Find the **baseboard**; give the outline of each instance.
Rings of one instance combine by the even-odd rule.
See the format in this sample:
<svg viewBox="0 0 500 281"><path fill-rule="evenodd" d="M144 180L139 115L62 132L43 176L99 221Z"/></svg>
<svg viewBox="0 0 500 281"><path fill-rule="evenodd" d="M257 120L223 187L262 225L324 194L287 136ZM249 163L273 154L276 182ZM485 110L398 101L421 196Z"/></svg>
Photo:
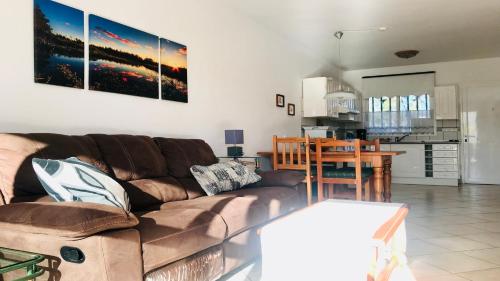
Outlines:
<svg viewBox="0 0 500 281"><path fill-rule="evenodd" d="M392 183L399 184L407 184L422 185L443 186L453 186L455 187L459 185L458 179L449 179L427 178L403 178L393 177L392 179Z"/></svg>

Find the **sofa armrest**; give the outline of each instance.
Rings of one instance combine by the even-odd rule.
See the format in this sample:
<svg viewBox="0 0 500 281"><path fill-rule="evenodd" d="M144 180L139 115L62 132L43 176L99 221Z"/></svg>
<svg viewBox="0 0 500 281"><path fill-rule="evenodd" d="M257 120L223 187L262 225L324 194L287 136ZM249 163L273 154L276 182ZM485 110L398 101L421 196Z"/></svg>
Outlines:
<svg viewBox="0 0 500 281"><path fill-rule="evenodd" d="M0 229L8 229L14 231L37 234L44 234L62 237L77 238L87 237L100 232L108 230L134 227L138 224L138 220L134 215L119 208L100 204L77 202L35 202L31 203L17 203L0 206Z"/></svg>
<svg viewBox="0 0 500 281"><path fill-rule="evenodd" d="M256 184L261 187L279 186L294 187L301 183L305 181L305 173L300 171L277 170L279 171L267 171L258 173L263 179Z"/></svg>

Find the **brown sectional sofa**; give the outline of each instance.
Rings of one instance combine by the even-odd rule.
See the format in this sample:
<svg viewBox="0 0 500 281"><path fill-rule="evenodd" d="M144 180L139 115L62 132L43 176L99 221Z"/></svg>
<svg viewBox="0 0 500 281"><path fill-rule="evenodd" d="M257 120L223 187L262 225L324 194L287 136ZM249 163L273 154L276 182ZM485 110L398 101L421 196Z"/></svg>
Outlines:
<svg viewBox="0 0 500 281"><path fill-rule="evenodd" d="M107 280L111 281L138 280L214 280L257 257L260 253L259 228L274 219L304 206L304 200L299 194L296 187L301 181L300 175L269 172L261 174L264 180L250 187L209 197L204 192L190 173L189 168L193 165L210 165L218 161L209 145L202 140L184 139L152 138L145 136L92 134L83 136L72 136L53 134L0 134L0 234L0 246L44 254L47 258L43 265L47 273L39 280ZM129 195L132 207L132 214L113 207L87 203L54 203L40 185L30 163L33 157L63 159L73 156L94 165L120 182ZM61 249L64 245L71 248L80 260L67 261L62 256Z"/></svg>

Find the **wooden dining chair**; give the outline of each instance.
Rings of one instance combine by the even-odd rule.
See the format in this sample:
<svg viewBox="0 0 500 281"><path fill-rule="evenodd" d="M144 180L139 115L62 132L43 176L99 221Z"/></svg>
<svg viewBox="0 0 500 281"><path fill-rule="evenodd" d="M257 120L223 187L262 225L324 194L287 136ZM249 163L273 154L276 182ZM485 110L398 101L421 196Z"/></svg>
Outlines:
<svg viewBox="0 0 500 281"><path fill-rule="evenodd" d="M293 137L278 138L277 136L273 136L273 170L287 170L304 171L305 173L304 183L306 184L307 194L307 204L312 205L312 182L313 178L311 174L310 144L309 135L303 138Z"/></svg>
<svg viewBox="0 0 500 281"><path fill-rule="evenodd" d="M371 197L370 189L373 184L373 170L370 168L363 168L361 165L361 145L362 141L358 139L352 141L324 139L315 139L316 149L316 153L317 173L316 178L318 186L318 201L324 200L324 184L328 184L330 188L329 193L330 197L334 197L335 185L350 185L356 185L355 200L362 200L363 190L363 186L365 193L365 200L369 201ZM329 170L324 170L325 163L352 163L355 167L346 167ZM363 141L364 145L369 146L368 142ZM325 154L325 151L329 151L329 154Z"/></svg>

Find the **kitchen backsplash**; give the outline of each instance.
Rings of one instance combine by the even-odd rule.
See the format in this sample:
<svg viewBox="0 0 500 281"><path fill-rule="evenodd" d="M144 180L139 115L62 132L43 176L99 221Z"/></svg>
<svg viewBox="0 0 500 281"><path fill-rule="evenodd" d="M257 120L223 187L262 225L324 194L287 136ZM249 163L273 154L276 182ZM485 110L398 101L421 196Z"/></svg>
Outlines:
<svg viewBox="0 0 500 281"><path fill-rule="evenodd" d="M453 140L461 140L460 125L460 120L436 120L436 135L430 136L409 136L404 139L407 141L412 141L424 140L439 141L444 140L442 141Z"/></svg>
<svg viewBox="0 0 500 281"><path fill-rule="evenodd" d="M460 120L436 120L436 135L430 136L409 136L405 138L405 141L438 141L457 140L461 140L460 125ZM330 126L341 129L352 130L357 129L362 127L361 123L354 123L337 122L330 120L321 120L321 125L326 126ZM303 126L312 126L316 125L316 119L310 118L303 118ZM380 136L384 138L388 136Z"/></svg>

